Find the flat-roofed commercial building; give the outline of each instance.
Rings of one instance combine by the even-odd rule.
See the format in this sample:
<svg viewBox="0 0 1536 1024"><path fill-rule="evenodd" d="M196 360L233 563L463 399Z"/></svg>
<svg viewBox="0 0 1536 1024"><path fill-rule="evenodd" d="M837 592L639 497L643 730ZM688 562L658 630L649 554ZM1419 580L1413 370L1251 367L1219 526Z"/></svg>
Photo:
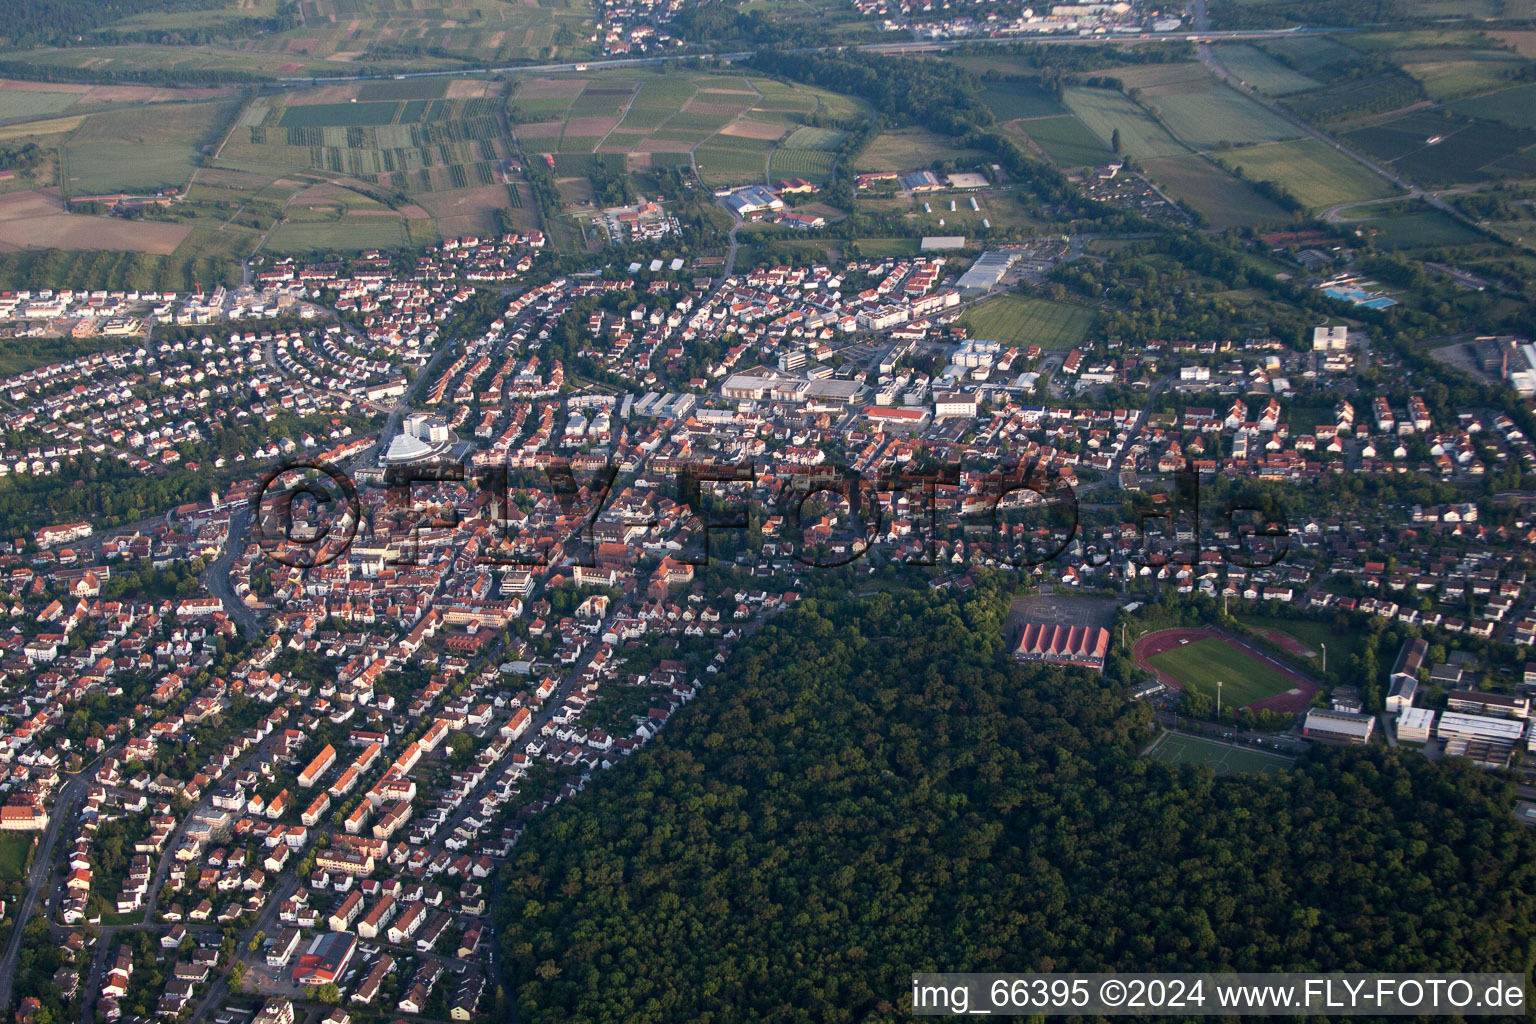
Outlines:
<svg viewBox="0 0 1536 1024"><path fill-rule="evenodd" d="M1440 715L1436 735L1443 740L1461 739L1503 742L1512 745L1524 737L1527 723L1517 720L1447 711Z"/></svg>
<svg viewBox="0 0 1536 1024"><path fill-rule="evenodd" d="M1309 738L1326 742L1363 745L1368 742L1374 730L1376 719L1372 716L1314 708L1307 713L1302 734Z"/></svg>
<svg viewBox="0 0 1536 1024"><path fill-rule="evenodd" d="M1399 741L1416 742L1426 742L1430 739L1437 712L1427 708L1409 707L1402 712L1396 723L1396 736Z"/></svg>
<svg viewBox="0 0 1536 1024"><path fill-rule="evenodd" d="M1461 689L1454 689L1447 694L1447 707L1450 711L1474 715L1482 715L1499 718L1526 719L1530 717L1530 698L1523 696L1519 697Z"/></svg>
<svg viewBox="0 0 1536 1024"><path fill-rule="evenodd" d="M1527 726L1523 720L1476 715L1447 711L1440 715L1435 734L1445 743L1445 755L1450 756L1462 756L1488 767L1505 767L1518 742L1524 737Z"/></svg>

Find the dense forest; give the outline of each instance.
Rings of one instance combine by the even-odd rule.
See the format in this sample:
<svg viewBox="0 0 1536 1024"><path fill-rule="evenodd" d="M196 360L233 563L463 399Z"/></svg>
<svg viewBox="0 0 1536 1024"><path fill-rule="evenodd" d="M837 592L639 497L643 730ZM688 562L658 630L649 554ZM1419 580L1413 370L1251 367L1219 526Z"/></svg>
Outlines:
<svg viewBox="0 0 1536 1024"><path fill-rule="evenodd" d="M6 5L6 17L0 29L0 43L10 47L25 47L41 45L66 45L79 42L81 36L99 28L132 16L160 11L179 10L216 10L233 5L229 0L11 0Z"/></svg>
<svg viewBox="0 0 1536 1024"><path fill-rule="evenodd" d="M1007 597L986 580L969 599L929 593L830 603L808 600L757 634L652 748L533 822L503 877L498 931L521 1021L898 1020L913 971L1149 969L1528 970L1536 921L1536 837L1511 817L1511 787L1464 763L1439 763L1382 749L1317 751L1277 780L1143 761L1135 753L1153 732L1148 713L1095 674L1018 666L1003 654L999 635Z"/></svg>

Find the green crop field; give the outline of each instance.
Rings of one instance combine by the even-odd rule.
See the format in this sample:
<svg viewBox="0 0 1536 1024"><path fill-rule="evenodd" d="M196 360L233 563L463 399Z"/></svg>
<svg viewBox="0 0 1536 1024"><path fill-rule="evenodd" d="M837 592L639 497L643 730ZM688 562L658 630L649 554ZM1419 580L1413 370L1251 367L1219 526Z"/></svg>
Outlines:
<svg viewBox="0 0 1536 1024"><path fill-rule="evenodd" d="M1177 137L1199 148L1208 148L1224 143L1239 145L1293 138L1301 134L1300 130L1269 110L1231 88L1209 79L1176 87L1177 91L1164 94L1162 89L1144 89L1141 102L1157 112Z"/></svg>
<svg viewBox="0 0 1536 1024"><path fill-rule="evenodd" d="M1388 183L1352 160L1313 138L1293 141L1270 143L1230 150L1220 155L1221 162L1231 167L1241 167L1249 178L1271 181L1283 187L1309 208L1323 207L1343 202L1389 196L1396 191Z"/></svg>
<svg viewBox="0 0 1536 1024"><path fill-rule="evenodd" d="M280 127L356 127L388 125L394 121L401 104L394 102L356 102L291 105L286 108L279 123Z"/></svg>
<svg viewBox="0 0 1536 1024"><path fill-rule="evenodd" d="M1097 166L1110 162L1114 157L1113 152L1090 131L1083 123L1073 116L1061 116L1036 119L1020 122L1019 126L1046 154L1053 161L1062 167Z"/></svg>
<svg viewBox="0 0 1536 1024"><path fill-rule="evenodd" d="M58 113L73 105L79 98L79 94L74 92L63 92L5 89L0 91L0 121L27 118L34 118Z"/></svg>
<svg viewBox="0 0 1536 1024"><path fill-rule="evenodd" d="M773 152L769 161L769 172L770 176L801 177L811 180L823 181L831 177L835 158L833 154L823 151L780 148Z"/></svg>
<svg viewBox="0 0 1536 1024"><path fill-rule="evenodd" d="M1524 64L1517 55L1501 51L1480 51L1459 47L1445 47L1437 50L1409 51L1402 64L1405 71L1423 84L1426 92L1432 99L1442 99L1495 88L1506 83L1511 73Z"/></svg>
<svg viewBox="0 0 1536 1024"><path fill-rule="evenodd" d="M429 240L408 235L399 216L350 216L339 221L321 222L286 222L277 226L267 240L266 249L279 253L321 251L325 250L352 251L374 248L395 248L416 242L421 244Z"/></svg>
<svg viewBox="0 0 1536 1024"><path fill-rule="evenodd" d="M1337 76L1339 67L1359 57L1358 51L1330 37L1313 35L1284 37L1266 40L1256 45L1260 50L1282 59L1298 72L1325 81L1331 80Z"/></svg>
<svg viewBox="0 0 1536 1024"><path fill-rule="evenodd" d="M711 184L745 184L764 181L767 170L769 152L772 147L771 143L750 139L718 136L695 149L695 159L704 182Z"/></svg>
<svg viewBox="0 0 1536 1024"><path fill-rule="evenodd" d="M981 158L984 154L980 150L956 148L954 139L919 128L905 128L882 132L858 155L856 167L857 171L904 171L931 167L935 162L950 160L962 162Z"/></svg>
<svg viewBox="0 0 1536 1024"><path fill-rule="evenodd" d="M960 322L967 327L972 337L1020 347L1034 344L1048 350L1068 350L1082 340L1093 321L1094 311L1080 306L1009 294L1004 294L972 308L963 315Z"/></svg>
<svg viewBox="0 0 1536 1024"><path fill-rule="evenodd" d="M1034 83L1024 82L999 82L987 84L981 97L999 120L1059 116L1069 112L1053 95Z"/></svg>
<svg viewBox="0 0 1536 1024"><path fill-rule="evenodd" d="M643 82L620 125L621 129L650 130L659 127L681 109L696 92L693 82L687 79L671 77L660 77Z"/></svg>
<svg viewBox="0 0 1536 1024"><path fill-rule="evenodd" d="M1222 682L1221 699L1225 708L1238 708L1290 691L1293 687L1292 681L1268 665L1220 639L1206 636L1147 659L1152 666L1177 681L1184 687L1216 699L1218 680Z"/></svg>
<svg viewBox="0 0 1536 1024"><path fill-rule="evenodd" d="M358 90L359 103L367 101L424 100L440 99L445 97L448 83L446 79L438 78L382 81L364 83Z"/></svg>
<svg viewBox="0 0 1536 1024"><path fill-rule="evenodd" d="M71 195L177 187L185 185L193 172L200 148L214 140L234 116L237 105L228 101L128 108L90 115L65 143L65 181Z"/></svg>
<svg viewBox="0 0 1536 1024"><path fill-rule="evenodd" d="M782 143L783 148L806 150L835 150L846 136L845 132L832 129L803 126L795 129Z"/></svg>
<svg viewBox="0 0 1536 1024"><path fill-rule="evenodd" d="M1251 87L1269 96L1282 96L1304 91L1320 86L1320 82L1284 64L1253 46L1245 44L1222 43L1216 46L1216 54L1226 68Z"/></svg>
<svg viewBox="0 0 1536 1024"><path fill-rule="evenodd" d="M1140 168L1170 196L1185 203L1205 216L1211 227L1218 229L1242 226L1259 226L1288 221L1291 215L1275 202L1258 193L1250 184L1225 173L1202 157L1191 154L1187 156L1145 161Z"/></svg>
<svg viewBox="0 0 1536 1024"><path fill-rule="evenodd" d="M1457 114L1499 122L1518 128L1536 128L1536 84L1525 84L1471 98L1455 100L1446 104L1446 108Z"/></svg>
<svg viewBox="0 0 1536 1024"><path fill-rule="evenodd" d="M1153 760L1171 764L1184 763L1204 765L1217 774L1250 773L1277 775L1293 764L1293 759L1277 753L1180 733L1164 732L1148 748L1143 755Z"/></svg>
<svg viewBox="0 0 1536 1024"><path fill-rule="evenodd" d="M1066 104L1103 144L1110 145L1115 131L1119 132L1122 153L1141 159L1184 155L1189 150L1176 140L1145 111L1126 96L1112 89L1074 87L1066 90Z"/></svg>
<svg viewBox="0 0 1536 1024"><path fill-rule="evenodd" d="M1398 249L1428 246L1469 245L1485 240L1482 235L1438 210L1424 208L1416 212L1405 212L1361 222L1361 224L1378 230L1377 244L1388 249Z"/></svg>
<svg viewBox="0 0 1536 1024"><path fill-rule="evenodd" d="M1488 121L1475 121L1449 116L1437 111L1418 111L1390 121L1347 133L1344 140L1388 162L1422 184L1447 184L1484 177L1497 170L1482 171L1487 166L1513 157L1536 142L1536 131Z"/></svg>

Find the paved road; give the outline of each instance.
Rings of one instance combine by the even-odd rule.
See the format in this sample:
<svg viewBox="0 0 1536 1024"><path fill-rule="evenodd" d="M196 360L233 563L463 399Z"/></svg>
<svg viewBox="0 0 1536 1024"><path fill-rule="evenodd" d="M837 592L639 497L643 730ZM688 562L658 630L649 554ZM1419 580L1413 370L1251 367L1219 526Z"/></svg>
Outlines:
<svg viewBox="0 0 1536 1024"><path fill-rule="evenodd" d="M55 802L48 826L39 839L32 867L27 879L27 890L16 908L13 927L4 955L0 960L0 1007L9 1007L11 999L13 979L16 971L25 927L37 907L39 896L54 871L53 849L64 823L72 819L88 785L84 770L64 783Z"/></svg>
<svg viewBox="0 0 1536 1024"><path fill-rule="evenodd" d="M199 581L209 593L222 600L226 611L238 626L253 636L259 635L262 628L261 618L233 593L230 577L230 570L234 561L244 549L249 521L249 511L241 509L232 513L229 522L228 535L220 555L204 569Z"/></svg>

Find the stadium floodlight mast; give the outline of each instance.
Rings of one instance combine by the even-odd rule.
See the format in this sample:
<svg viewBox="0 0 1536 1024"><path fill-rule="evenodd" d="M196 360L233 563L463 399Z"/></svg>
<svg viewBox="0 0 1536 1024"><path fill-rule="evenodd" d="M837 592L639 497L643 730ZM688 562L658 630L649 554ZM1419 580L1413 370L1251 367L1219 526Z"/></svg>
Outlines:
<svg viewBox="0 0 1536 1024"><path fill-rule="evenodd" d="M1221 696L1223 681L1217 679L1217 687L1218 689L1216 707L1216 712L1219 720L1221 712Z"/></svg>
<svg viewBox="0 0 1536 1024"><path fill-rule="evenodd" d="M1320 643L1320 645L1322 656L1322 671L1325 676L1326 674L1326 666L1327 648L1326 643Z"/></svg>

